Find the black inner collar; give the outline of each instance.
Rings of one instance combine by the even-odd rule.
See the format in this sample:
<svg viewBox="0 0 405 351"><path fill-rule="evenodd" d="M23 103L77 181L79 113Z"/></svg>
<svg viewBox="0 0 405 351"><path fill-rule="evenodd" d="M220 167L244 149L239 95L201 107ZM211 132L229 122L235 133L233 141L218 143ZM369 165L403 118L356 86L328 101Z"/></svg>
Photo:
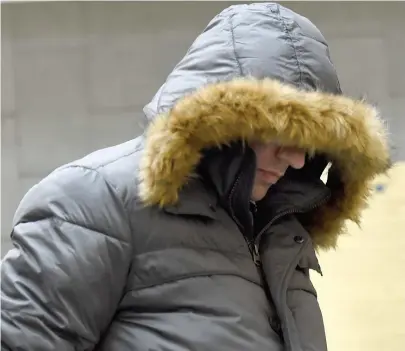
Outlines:
<svg viewBox="0 0 405 351"><path fill-rule="evenodd" d="M309 208L312 204L329 195L330 191L322 181L320 177L327 164L326 157L319 156L307 160L305 165L301 170L288 169L284 177L271 187L264 199L256 203L255 212L253 214L250 200L256 168L256 158L253 150L241 142L237 142L230 145L205 151L197 171L202 175L205 182L214 189L221 205L237 223L244 235L251 239L273 218L282 212L292 209L302 209ZM254 214L254 221L251 220Z"/></svg>

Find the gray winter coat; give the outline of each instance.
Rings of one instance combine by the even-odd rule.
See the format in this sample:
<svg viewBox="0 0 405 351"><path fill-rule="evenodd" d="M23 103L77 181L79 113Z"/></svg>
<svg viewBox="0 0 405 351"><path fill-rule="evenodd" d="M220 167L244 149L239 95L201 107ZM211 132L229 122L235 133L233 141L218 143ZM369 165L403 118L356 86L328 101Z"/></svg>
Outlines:
<svg viewBox="0 0 405 351"><path fill-rule="evenodd" d="M321 273L315 250L333 247L347 220L357 221L368 196L368 184L375 175L385 171L390 164L384 128L375 110L364 102L342 96L325 40L319 31L306 19L276 4L233 5L215 17L196 40L144 111L150 122L144 135L123 144L98 151L54 171L26 194L16 212L12 234L14 248L2 261L1 312L2 350L61 351L87 350L130 351L142 350L245 351L323 351L327 350L324 328L316 292L309 278L310 269ZM256 207L248 207L255 166L254 153L244 142L276 139L282 143L305 148L310 156L303 170L289 170ZM327 185L319 179L328 161L332 162Z"/></svg>

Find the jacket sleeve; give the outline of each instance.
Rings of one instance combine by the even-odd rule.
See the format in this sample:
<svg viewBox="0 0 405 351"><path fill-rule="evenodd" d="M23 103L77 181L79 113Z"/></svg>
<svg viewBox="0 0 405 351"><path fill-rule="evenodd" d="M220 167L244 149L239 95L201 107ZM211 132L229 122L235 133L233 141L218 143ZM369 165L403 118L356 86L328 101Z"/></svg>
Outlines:
<svg viewBox="0 0 405 351"><path fill-rule="evenodd" d="M20 350L41 351L54 350L63 351L92 350L111 321L124 290L131 257L130 229L126 211L115 190L97 171L77 166L69 166L54 172L30 190L23 199L16 213L11 236L14 248L3 258L1 265L1 339L2 350Z"/></svg>

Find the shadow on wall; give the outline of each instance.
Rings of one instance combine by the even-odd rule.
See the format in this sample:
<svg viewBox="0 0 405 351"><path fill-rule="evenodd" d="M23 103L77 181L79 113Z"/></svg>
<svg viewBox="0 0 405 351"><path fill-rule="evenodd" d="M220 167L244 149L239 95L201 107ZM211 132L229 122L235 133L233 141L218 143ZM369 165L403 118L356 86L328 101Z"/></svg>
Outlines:
<svg viewBox="0 0 405 351"><path fill-rule="evenodd" d="M389 175L377 179L375 183L375 192L369 208L365 211L361 229L354 225L349 227L349 235L342 238L336 252L321 253L319 257L324 276L313 274L313 282L318 291L318 295L324 316L329 346L329 351L401 351L405 350L405 253L405 162L395 164Z"/></svg>

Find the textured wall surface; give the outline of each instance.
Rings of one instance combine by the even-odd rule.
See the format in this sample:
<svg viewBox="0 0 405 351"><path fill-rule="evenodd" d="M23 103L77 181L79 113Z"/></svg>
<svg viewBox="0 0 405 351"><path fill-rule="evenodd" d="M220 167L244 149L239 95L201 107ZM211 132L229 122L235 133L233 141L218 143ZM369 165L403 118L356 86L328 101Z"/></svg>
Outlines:
<svg viewBox="0 0 405 351"><path fill-rule="evenodd" d="M405 281L404 277L405 257L405 237L404 233L405 223L405 161L396 164L389 174L376 180L376 184L382 190L376 191L368 209L364 213L361 229L354 225L350 226L350 234L340 241L339 249L334 252L321 253L319 258L324 276L313 274L313 281L318 290L319 300L323 310L330 351L405 351Z"/></svg>
<svg viewBox="0 0 405 351"><path fill-rule="evenodd" d="M2 240L7 241L10 232L12 216L22 196L32 185L59 165L80 157L93 150L132 138L140 132L143 122L142 107L154 93L197 35L216 13L230 4L222 2L175 2L169 3L123 2L48 2L41 3L2 4L2 92L2 132L1 136L2 156ZM405 71L402 67L405 60L405 48L403 36L405 25L401 15L405 12L405 3L330 3L297 2L286 4L308 17L321 29L330 43L331 53L341 78L342 86L349 95L364 96L380 106L391 127L396 148L395 158L405 158L405 107ZM8 248L6 241L2 253Z"/></svg>
<svg viewBox="0 0 405 351"><path fill-rule="evenodd" d="M2 192L1 224L2 256L8 250L12 217L21 198L30 187L58 166L99 148L123 142L139 134L143 124L142 107L158 88L177 61L183 56L194 38L217 12L230 4L218 2L172 3L122 2L49 2L39 3L2 4L1 19L2 32L1 63L1 120ZM403 274L405 237L402 233L405 215L404 198L399 196L405 190L404 173L400 173L383 194L378 194L372 212L367 212L364 230L342 241L342 251L323 256L325 277L316 281L320 288L332 351L351 350L382 350L397 351L405 349L404 332L404 290L394 290ZM389 124L395 149L394 160L405 160L405 41L404 2L295 2L286 4L314 21L326 36L345 92L356 97L364 96L378 105Z"/></svg>

